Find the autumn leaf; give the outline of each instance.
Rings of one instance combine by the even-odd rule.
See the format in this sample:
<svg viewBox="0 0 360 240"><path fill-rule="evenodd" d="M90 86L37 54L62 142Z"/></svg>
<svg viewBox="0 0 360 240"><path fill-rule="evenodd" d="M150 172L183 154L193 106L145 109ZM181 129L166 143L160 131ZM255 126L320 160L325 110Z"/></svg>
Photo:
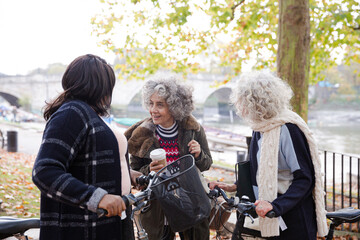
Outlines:
<svg viewBox="0 0 360 240"><path fill-rule="evenodd" d="M32 168L35 160L35 156L22 153L10 153L1 149L0 152L0 170L1 168L0 177L0 198L3 202L0 206L0 215L18 217L39 217L40 203L40 192L32 182L31 175Z"/></svg>

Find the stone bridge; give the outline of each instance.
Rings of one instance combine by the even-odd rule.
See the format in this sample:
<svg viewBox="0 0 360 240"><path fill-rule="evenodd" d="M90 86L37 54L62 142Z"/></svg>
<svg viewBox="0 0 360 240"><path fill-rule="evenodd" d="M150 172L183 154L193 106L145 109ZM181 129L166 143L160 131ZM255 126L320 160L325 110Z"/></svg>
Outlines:
<svg viewBox="0 0 360 240"><path fill-rule="evenodd" d="M31 106L31 110L39 113L45 104L45 101L49 101L57 96L62 91L61 82L62 75L53 75L49 76L43 75L33 75L29 76L0 76L0 96L11 104L20 107ZM223 76L198 74L189 76L186 81L194 86L194 99L198 113L205 113L209 115L229 115L230 108L228 104L232 86L232 82L217 88L211 86L215 80L221 81ZM123 111L141 111L141 91L144 81L139 80L127 81L118 80L114 88L112 104L114 108L120 109Z"/></svg>

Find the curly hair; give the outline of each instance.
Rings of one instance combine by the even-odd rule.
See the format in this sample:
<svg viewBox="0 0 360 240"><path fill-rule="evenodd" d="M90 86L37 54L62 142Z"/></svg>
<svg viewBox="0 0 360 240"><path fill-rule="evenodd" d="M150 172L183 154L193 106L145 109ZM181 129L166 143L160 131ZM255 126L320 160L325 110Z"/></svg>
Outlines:
<svg viewBox="0 0 360 240"><path fill-rule="evenodd" d="M169 111L175 120L183 120L184 118L189 116L194 109L194 105L192 93L193 91L193 87L181 82L177 77L173 75L169 76L168 75L158 74L151 79L147 81L144 85L142 89L142 95L143 105L148 111L150 104L150 99L153 94L156 93L165 100L169 107Z"/></svg>
<svg viewBox="0 0 360 240"><path fill-rule="evenodd" d="M287 83L267 70L262 70L249 73L243 73L237 81L230 98L231 103L235 106L237 115L238 115L248 122L258 122L270 119L276 117L285 109L291 109L290 100L293 96L293 92Z"/></svg>

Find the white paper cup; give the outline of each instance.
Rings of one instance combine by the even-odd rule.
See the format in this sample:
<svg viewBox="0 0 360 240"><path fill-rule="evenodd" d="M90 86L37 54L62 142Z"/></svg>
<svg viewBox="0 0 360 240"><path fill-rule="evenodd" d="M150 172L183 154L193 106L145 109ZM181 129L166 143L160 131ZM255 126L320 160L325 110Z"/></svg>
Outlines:
<svg viewBox="0 0 360 240"><path fill-rule="evenodd" d="M164 149L160 148L159 148L157 149L156 149L150 152L150 157L152 160L153 161L158 161L165 166L167 165L166 162L166 153Z"/></svg>

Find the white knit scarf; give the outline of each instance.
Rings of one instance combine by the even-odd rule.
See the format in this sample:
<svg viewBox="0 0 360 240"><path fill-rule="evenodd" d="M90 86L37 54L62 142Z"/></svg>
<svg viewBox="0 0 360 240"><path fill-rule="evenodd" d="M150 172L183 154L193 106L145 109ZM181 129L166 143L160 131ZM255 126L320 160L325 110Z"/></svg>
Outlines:
<svg viewBox="0 0 360 240"><path fill-rule="evenodd" d="M278 188L277 184L278 174L278 159L280 132L281 126L287 123L292 123L297 125L305 135L310 149L310 152L314 167L315 175L315 186L313 192L313 196L315 203L316 216L318 232L318 236L325 236L328 231L326 219L326 214L324 202L324 193L321 169L321 164L316 143L312 133L307 125L299 115L294 112L289 110L285 110L278 117L259 123L252 123L251 127L254 131L263 132L260 157L260 162L258 168L258 179L259 199L266 200L272 202L277 196L277 192ZM279 236L279 219L261 218L260 217L259 222L262 237Z"/></svg>

